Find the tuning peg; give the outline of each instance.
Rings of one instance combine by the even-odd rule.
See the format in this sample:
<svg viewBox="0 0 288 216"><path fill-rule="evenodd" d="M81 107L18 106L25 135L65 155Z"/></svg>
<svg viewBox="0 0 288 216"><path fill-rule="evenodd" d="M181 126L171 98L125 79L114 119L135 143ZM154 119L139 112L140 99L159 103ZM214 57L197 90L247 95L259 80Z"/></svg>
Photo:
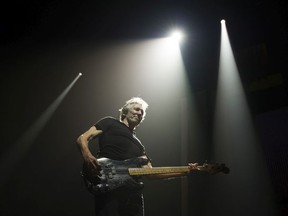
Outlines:
<svg viewBox="0 0 288 216"><path fill-rule="evenodd" d="M223 173L227 174L231 171L230 170L229 168L225 166L222 170Z"/></svg>

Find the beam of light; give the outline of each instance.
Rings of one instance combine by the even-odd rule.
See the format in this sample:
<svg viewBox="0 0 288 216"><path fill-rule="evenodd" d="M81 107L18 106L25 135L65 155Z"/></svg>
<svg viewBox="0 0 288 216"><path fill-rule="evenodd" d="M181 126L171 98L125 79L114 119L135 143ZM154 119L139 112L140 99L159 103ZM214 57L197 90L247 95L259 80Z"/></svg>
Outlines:
<svg viewBox="0 0 288 216"><path fill-rule="evenodd" d="M211 200L218 200L212 204L210 214L223 215L219 210L222 203L225 203L225 209L228 215L273 215L274 212L269 179L265 165L262 152L256 137L256 133L253 124L252 119L241 82L227 31L225 20L221 20L221 45L218 82L216 102L214 129L214 156L216 161L225 162L232 172L227 176L220 176L215 180L212 188L213 194L222 194L216 197L211 196ZM220 212L214 212L216 208ZM232 195L236 199L231 199Z"/></svg>
<svg viewBox="0 0 288 216"><path fill-rule="evenodd" d="M1 177L0 180L0 191L13 172L15 167L21 160L29 150L33 143L45 126L49 120L73 86L83 73L79 73L77 76L69 85L56 99L43 113L27 130L11 147L6 153L4 153L2 159L1 157L0 166Z"/></svg>

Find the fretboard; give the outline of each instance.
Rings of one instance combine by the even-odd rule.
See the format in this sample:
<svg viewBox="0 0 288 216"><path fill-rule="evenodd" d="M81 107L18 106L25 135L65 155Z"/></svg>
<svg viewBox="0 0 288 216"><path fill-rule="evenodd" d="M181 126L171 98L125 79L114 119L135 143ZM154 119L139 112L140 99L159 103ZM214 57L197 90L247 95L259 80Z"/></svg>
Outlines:
<svg viewBox="0 0 288 216"><path fill-rule="evenodd" d="M189 171L189 166L179 166L177 167L162 167L144 168L130 168L128 169L129 173L129 175L134 176L141 176L146 175L161 174L178 173L188 173Z"/></svg>

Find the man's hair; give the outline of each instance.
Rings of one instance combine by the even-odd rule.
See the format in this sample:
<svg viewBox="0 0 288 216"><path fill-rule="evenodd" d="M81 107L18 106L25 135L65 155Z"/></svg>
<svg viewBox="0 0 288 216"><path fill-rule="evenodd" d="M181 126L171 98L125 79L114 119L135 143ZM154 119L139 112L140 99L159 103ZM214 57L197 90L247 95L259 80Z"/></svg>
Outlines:
<svg viewBox="0 0 288 216"><path fill-rule="evenodd" d="M126 102L124 106L119 109L119 117L120 121L123 121L128 112L130 108L132 108L134 104L138 104L142 105L143 111L143 116L141 122L143 121L146 115L146 110L148 107L148 103L143 100L142 98L138 97L133 97L127 101Z"/></svg>

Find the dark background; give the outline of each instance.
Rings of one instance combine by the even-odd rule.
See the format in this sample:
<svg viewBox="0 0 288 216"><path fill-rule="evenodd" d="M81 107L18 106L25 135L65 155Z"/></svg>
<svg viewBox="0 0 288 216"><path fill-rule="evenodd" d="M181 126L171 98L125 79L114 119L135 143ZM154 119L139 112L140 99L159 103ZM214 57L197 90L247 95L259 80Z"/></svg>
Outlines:
<svg viewBox="0 0 288 216"><path fill-rule="evenodd" d="M275 195L274 200L282 215L287 215L287 198L288 194L287 161L287 58L288 52L287 3L283 1L244 0L240 1L215 1L209 0L193 1L56 1L13 1L1 4L0 38L1 52L0 66L1 70L1 158L5 158L25 132L80 72L84 74L69 93L35 140L14 163L1 160L6 169L2 176L0 215L19 215L24 213L28 215L93 215L93 199L85 190L80 174L82 160L75 143L77 137L103 115L117 115L117 110L125 100L134 95L124 84L108 85L101 83L101 79L109 80L103 71L95 71L87 66L85 60L91 57L98 48L117 43L163 37L169 28L176 26L182 26L188 36L181 50L193 94L197 95L198 105L201 109L199 117L203 131L199 136L208 137L211 132L211 128L217 79L220 43L220 20L225 18L231 43L240 75L265 156ZM176 165L180 163L177 145L166 146L164 150L152 144L156 136L162 144L176 142L179 134L171 138L173 117L166 127L163 119L161 129L149 122L154 119L148 115L147 120L139 129L138 136L144 142L156 165ZM147 215L180 215L180 179L174 181L148 182L145 191ZM203 209L208 206L201 189L207 181L207 176L193 175L198 190L190 198L192 215L207 215ZM195 161L208 159L204 148L201 155L191 152L188 158ZM152 105L157 103L158 97L147 97L151 105L150 114L156 116ZM205 146L208 153L210 139L203 139L199 145ZM166 150L169 155L163 155Z"/></svg>

